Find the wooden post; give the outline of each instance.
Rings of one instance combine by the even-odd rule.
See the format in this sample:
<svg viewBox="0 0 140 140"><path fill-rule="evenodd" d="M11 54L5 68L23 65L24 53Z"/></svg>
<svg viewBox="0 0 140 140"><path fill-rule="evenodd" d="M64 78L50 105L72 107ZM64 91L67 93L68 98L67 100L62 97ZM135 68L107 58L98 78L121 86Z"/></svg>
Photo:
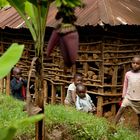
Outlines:
<svg viewBox="0 0 140 140"><path fill-rule="evenodd" d="M118 70L118 66L116 66L118 65L114 66L114 70L112 78L112 85L117 85L117 78ZM116 105L114 104L112 104L111 109L112 115L115 115L116 113ZM116 88L118 87L112 87L112 94L116 94L117 90Z"/></svg>
<svg viewBox="0 0 140 140"><path fill-rule="evenodd" d="M0 93L3 93L3 87L4 89L3 84L3 79L0 79Z"/></svg>
<svg viewBox="0 0 140 140"><path fill-rule="evenodd" d="M2 79L0 79L0 93L3 93L4 84L4 80ZM1 45L0 52L0 54L3 54L4 50L3 43L0 44ZM2 38L0 39L4 40ZM2 37L2 35L0 36Z"/></svg>
<svg viewBox="0 0 140 140"><path fill-rule="evenodd" d="M55 85L52 83L51 96L51 102L53 105L56 101L56 92Z"/></svg>
<svg viewBox="0 0 140 140"><path fill-rule="evenodd" d="M44 82L44 104L46 104L48 96L48 90L47 81L46 80L42 81Z"/></svg>
<svg viewBox="0 0 140 140"><path fill-rule="evenodd" d="M61 104L64 104L65 94L65 84L61 85Z"/></svg>
<svg viewBox="0 0 140 140"><path fill-rule="evenodd" d="M104 55L103 50L104 52L104 44L100 44L101 52L101 56L102 62L100 64L100 69L99 73L100 77L99 77L101 81L101 84L103 87L104 83L104 64L103 63ZM102 116L103 114L103 97L102 96L98 96L97 105L97 114L98 116ZM103 95L104 91L104 88L102 87L98 89L98 93L102 93Z"/></svg>
<svg viewBox="0 0 140 140"><path fill-rule="evenodd" d="M86 61L83 65L84 74L86 74L88 72L89 66L87 62Z"/></svg>
<svg viewBox="0 0 140 140"><path fill-rule="evenodd" d="M72 73L76 74L76 65L75 63L72 67Z"/></svg>
<svg viewBox="0 0 140 140"><path fill-rule="evenodd" d="M103 105L102 107L103 103L103 97L101 96L96 97L98 98L97 103L97 116L102 116L103 114Z"/></svg>
<svg viewBox="0 0 140 140"><path fill-rule="evenodd" d="M6 81L6 95L10 95L10 72L7 76Z"/></svg>

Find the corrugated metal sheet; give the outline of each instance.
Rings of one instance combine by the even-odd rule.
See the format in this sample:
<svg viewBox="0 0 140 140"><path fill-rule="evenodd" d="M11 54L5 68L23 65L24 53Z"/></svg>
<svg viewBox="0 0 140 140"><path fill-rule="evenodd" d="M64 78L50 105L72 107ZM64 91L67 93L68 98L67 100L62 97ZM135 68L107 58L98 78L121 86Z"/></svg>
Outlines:
<svg viewBox="0 0 140 140"><path fill-rule="evenodd" d="M102 25L103 23L113 25L127 24L130 25L134 24L135 25L140 25L140 0L84 0L84 3L87 5L82 9L77 8L75 11L78 18L76 24L81 26L88 25L92 25L94 26L98 24ZM25 27L25 23L24 22L13 8L9 7L10 8L1 9L0 12L0 26L1 28L5 28L7 26L12 28L16 28ZM49 10L49 12L46 26L54 27L57 23L57 22L55 19L55 17L57 10L54 4L52 4Z"/></svg>

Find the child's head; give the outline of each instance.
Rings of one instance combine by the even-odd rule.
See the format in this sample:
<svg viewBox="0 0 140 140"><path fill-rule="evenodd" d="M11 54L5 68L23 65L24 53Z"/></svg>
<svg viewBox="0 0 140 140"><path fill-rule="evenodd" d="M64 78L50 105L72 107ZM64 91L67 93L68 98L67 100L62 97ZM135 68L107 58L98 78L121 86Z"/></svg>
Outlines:
<svg viewBox="0 0 140 140"><path fill-rule="evenodd" d="M86 87L82 84L78 84L76 87L76 93L80 98L84 98L86 95Z"/></svg>
<svg viewBox="0 0 140 140"><path fill-rule="evenodd" d="M82 79L83 80L81 75L79 74L75 74L74 77L74 82L75 86L78 84L82 83Z"/></svg>
<svg viewBox="0 0 140 140"><path fill-rule="evenodd" d="M132 65L131 63L133 71L136 72L140 70L140 56L139 55L135 55L137 56L134 56L132 60Z"/></svg>
<svg viewBox="0 0 140 140"><path fill-rule="evenodd" d="M14 67L13 70L13 74L17 80L18 79L21 77L21 69L17 67Z"/></svg>

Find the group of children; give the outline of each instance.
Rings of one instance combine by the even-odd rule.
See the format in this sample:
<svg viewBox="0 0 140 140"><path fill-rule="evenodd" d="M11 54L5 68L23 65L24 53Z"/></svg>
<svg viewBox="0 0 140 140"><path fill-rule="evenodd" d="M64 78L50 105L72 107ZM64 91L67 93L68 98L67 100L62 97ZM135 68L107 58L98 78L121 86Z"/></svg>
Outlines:
<svg viewBox="0 0 140 140"><path fill-rule="evenodd" d="M133 57L131 65L131 70L130 70L127 72L126 72L124 80L123 87L122 102L120 107L115 117L114 121L115 125L118 123L125 110L127 107L131 107L134 110L138 117L138 123L140 128L140 56L138 55L137 55ZM75 75L74 77L74 81L73 83L69 85L65 102L66 105L73 105L75 104L77 110L79 110L87 112L95 112L96 110L96 108L92 101L90 97L86 92L86 88L85 87L82 83L82 77L79 75Z"/></svg>
<svg viewBox="0 0 140 140"><path fill-rule="evenodd" d="M126 108L126 107L130 106L136 113L138 117L139 127L140 125L140 56L138 56L138 55L133 57L132 62L131 64L132 68L130 71L126 72L123 86L123 90L122 99L123 97L122 103L115 117L115 119L114 121L116 125L119 121ZM64 103L65 101L65 105L68 105L75 106L77 110L80 110L85 112L89 112L93 113L96 112L96 108L92 101L90 97L86 92L86 87L83 85L82 80L82 76L79 74L75 74L73 79L73 83L71 83L68 87L67 93ZM19 68L15 67L13 70L13 74L14 76L12 80L11 81L11 92L13 96L14 97L21 100L24 100L26 96L26 91L27 80L23 79L21 75L21 71Z"/></svg>
<svg viewBox="0 0 140 140"><path fill-rule="evenodd" d="M67 93L64 103L66 104L64 105L75 106L77 110L80 110L85 112L94 113L96 110L96 108L92 101L90 97L86 92L86 87L83 85L82 80L83 80L81 75L79 74L75 74L73 79L73 83L71 83L68 87Z"/></svg>

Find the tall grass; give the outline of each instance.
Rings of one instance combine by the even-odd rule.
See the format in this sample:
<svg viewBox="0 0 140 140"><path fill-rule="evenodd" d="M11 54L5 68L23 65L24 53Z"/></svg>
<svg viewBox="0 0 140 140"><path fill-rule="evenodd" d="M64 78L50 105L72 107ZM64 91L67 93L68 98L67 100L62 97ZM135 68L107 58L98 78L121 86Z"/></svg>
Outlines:
<svg viewBox="0 0 140 140"><path fill-rule="evenodd" d="M101 118L88 114L78 111L73 108L69 107L66 107L62 105L49 105L45 106L45 116L46 116L45 120L47 131L51 132L54 128L57 128L54 126L62 126L66 129L67 133L67 134L71 135L71 140L140 140L140 139L136 134L136 133L131 131L127 128L123 127L124 126L115 127L108 122L105 118ZM7 127L10 125L14 124L14 123L27 117L26 113L22 111L23 109L24 102L23 102L16 100L9 96L5 96L1 94L0 95L0 128ZM31 138L27 140L35 139L34 138L35 134L34 128L34 124L20 126L18 132L17 130L16 138L20 137L21 140L22 140L22 136L27 136L26 138Z"/></svg>
<svg viewBox="0 0 140 140"><path fill-rule="evenodd" d="M15 123L28 117L26 113L24 111L23 113L23 108L24 102L20 101L15 99L10 96L5 96L7 95L0 94L0 128L4 128L15 124ZM19 128L17 132L17 135L22 135L27 134L34 136L34 123L32 126L32 124L30 125L25 125L19 126Z"/></svg>
<svg viewBox="0 0 140 140"><path fill-rule="evenodd" d="M80 112L70 107L65 107L61 105L48 105L45 110L46 116L46 124L48 127L49 128L53 127L54 124L62 124L67 126L68 129L69 127L69 131L73 137L74 140L79 140L83 139L84 140L88 139L97 140L140 140L140 138L133 132L128 129L121 126L117 127L116 127L111 124L104 118L100 118L83 112Z"/></svg>

